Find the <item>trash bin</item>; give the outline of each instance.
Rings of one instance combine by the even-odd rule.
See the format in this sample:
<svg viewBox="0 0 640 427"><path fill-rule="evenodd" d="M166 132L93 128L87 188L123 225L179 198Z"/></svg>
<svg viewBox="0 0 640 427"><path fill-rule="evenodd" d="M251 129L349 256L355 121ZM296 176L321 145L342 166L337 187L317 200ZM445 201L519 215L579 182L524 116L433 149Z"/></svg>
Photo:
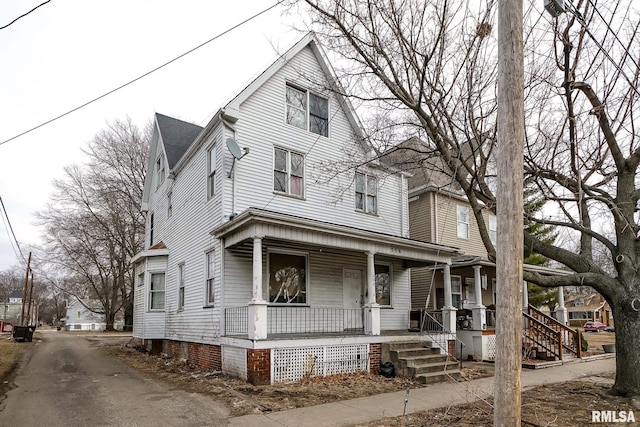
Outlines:
<svg viewBox="0 0 640 427"><path fill-rule="evenodd" d="M33 333L36 328L37 327L33 325L29 326L17 326L17 325L13 327L13 337L14 341L19 342L31 342L33 338Z"/></svg>
<svg viewBox="0 0 640 427"><path fill-rule="evenodd" d="M36 328L36 325L31 325L27 327L26 340L28 342L32 342L33 336L33 334Z"/></svg>
<svg viewBox="0 0 640 427"><path fill-rule="evenodd" d="M387 378L390 378L395 377L395 368L392 362L381 362L380 365L380 371L381 375Z"/></svg>

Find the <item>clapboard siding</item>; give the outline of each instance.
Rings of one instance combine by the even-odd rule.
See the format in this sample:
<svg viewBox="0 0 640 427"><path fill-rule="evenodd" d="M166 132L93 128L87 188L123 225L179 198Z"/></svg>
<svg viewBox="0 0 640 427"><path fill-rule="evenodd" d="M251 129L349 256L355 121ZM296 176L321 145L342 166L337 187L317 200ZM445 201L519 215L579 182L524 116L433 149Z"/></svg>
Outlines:
<svg viewBox="0 0 640 427"><path fill-rule="evenodd" d="M437 231L439 238L438 243L459 248L467 254L485 257L487 256L487 252L481 240L477 224L469 203L458 199L441 194L437 194ZM469 210L469 239L462 239L457 237L457 223L456 210L458 205L467 207Z"/></svg>
<svg viewBox="0 0 640 427"><path fill-rule="evenodd" d="M409 212L410 238L430 242L435 242L434 235L432 231L433 224L432 193L422 193L409 203Z"/></svg>

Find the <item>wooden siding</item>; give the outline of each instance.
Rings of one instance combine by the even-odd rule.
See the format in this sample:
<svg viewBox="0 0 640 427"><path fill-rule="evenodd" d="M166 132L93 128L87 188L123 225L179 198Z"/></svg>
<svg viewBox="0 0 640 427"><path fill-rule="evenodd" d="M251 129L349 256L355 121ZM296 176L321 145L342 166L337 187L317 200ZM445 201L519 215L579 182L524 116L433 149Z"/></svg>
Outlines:
<svg viewBox="0 0 640 427"><path fill-rule="evenodd" d="M441 194L436 195L437 222L436 229L439 239L438 243L459 248L467 255L480 256L486 258L487 254L479 234L478 227L472 212L470 206L467 202ZM467 207L469 210L469 239L462 239L457 237L457 225L456 208L458 205Z"/></svg>
<svg viewBox="0 0 640 427"><path fill-rule="evenodd" d="M409 203L409 211L410 237L413 239L436 243L432 229L434 220L434 214L432 204L433 193L422 193Z"/></svg>

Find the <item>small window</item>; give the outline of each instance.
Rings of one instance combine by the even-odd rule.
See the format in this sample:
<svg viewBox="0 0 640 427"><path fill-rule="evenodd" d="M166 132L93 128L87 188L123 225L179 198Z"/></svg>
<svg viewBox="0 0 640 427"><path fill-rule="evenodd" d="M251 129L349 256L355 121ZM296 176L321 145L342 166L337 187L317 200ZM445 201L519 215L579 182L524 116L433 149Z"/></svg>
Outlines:
<svg viewBox="0 0 640 427"><path fill-rule="evenodd" d="M288 85L286 87L286 122L289 124L316 134L327 137L328 133L329 116L328 109L328 99L307 91Z"/></svg>
<svg viewBox="0 0 640 427"><path fill-rule="evenodd" d="M216 149L214 146L208 153L208 171L207 186L208 198L212 198L215 193L215 181L217 160Z"/></svg>
<svg viewBox="0 0 640 427"><path fill-rule="evenodd" d="M491 242L495 245L497 242L497 217L494 215L489 215L488 222L488 227L489 235Z"/></svg>
<svg viewBox="0 0 640 427"><path fill-rule="evenodd" d="M356 172L355 179L355 198L356 210L368 213L377 213L377 178L373 176L358 172Z"/></svg>
<svg viewBox="0 0 640 427"><path fill-rule="evenodd" d="M467 207L463 206L456 206L457 230L457 237L459 238L469 240L469 212Z"/></svg>
<svg viewBox="0 0 640 427"><path fill-rule="evenodd" d="M161 154L156 161L156 189L160 187L164 181L165 173L165 167L164 158L162 154Z"/></svg>
<svg viewBox="0 0 640 427"><path fill-rule="evenodd" d="M390 265L386 264L376 264L374 268L375 268L375 280L376 302L377 304L385 306L391 306L391 270Z"/></svg>
<svg viewBox="0 0 640 427"><path fill-rule="evenodd" d="M274 191L299 197L303 197L304 193L304 155L302 154L290 151L280 148L274 148Z"/></svg>
<svg viewBox="0 0 640 427"><path fill-rule="evenodd" d="M154 242L154 213L152 213L150 214L149 225L149 246L153 246Z"/></svg>
<svg viewBox="0 0 640 427"><path fill-rule="evenodd" d="M185 294L184 271L184 264L179 264L178 267L178 309L180 310L184 309L185 299Z"/></svg>
<svg viewBox="0 0 640 427"><path fill-rule="evenodd" d="M150 294L150 310L163 310L165 306L165 273L151 273Z"/></svg>
<svg viewBox="0 0 640 427"><path fill-rule="evenodd" d="M307 304L307 284L306 279L307 263L307 259L306 255L298 254L288 254L271 252L268 259L269 265L269 302L273 303L296 304Z"/></svg>
<svg viewBox="0 0 640 427"><path fill-rule="evenodd" d="M212 306L215 301L215 272L214 274L215 262L214 251L206 253L206 300L205 302L207 306Z"/></svg>
<svg viewBox="0 0 640 427"><path fill-rule="evenodd" d="M172 215L172 193L170 190L167 195L167 216L169 219Z"/></svg>

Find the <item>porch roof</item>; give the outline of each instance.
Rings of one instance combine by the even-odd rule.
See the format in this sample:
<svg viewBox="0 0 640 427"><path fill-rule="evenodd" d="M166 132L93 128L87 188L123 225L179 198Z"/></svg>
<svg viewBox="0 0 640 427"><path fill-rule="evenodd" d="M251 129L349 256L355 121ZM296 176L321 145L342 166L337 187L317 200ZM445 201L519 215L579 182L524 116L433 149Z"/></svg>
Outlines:
<svg viewBox="0 0 640 427"><path fill-rule="evenodd" d="M231 220L212 230L211 234L218 238L224 239L224 248L231 248L255 237L269 238L326 248L340 249L361 252L370 252L403 260L406 267L415 267L431 265L438 263L451 264L451 257L461 255L462 251L457 248L346 226L255 208L251 208Z"/></svg>

